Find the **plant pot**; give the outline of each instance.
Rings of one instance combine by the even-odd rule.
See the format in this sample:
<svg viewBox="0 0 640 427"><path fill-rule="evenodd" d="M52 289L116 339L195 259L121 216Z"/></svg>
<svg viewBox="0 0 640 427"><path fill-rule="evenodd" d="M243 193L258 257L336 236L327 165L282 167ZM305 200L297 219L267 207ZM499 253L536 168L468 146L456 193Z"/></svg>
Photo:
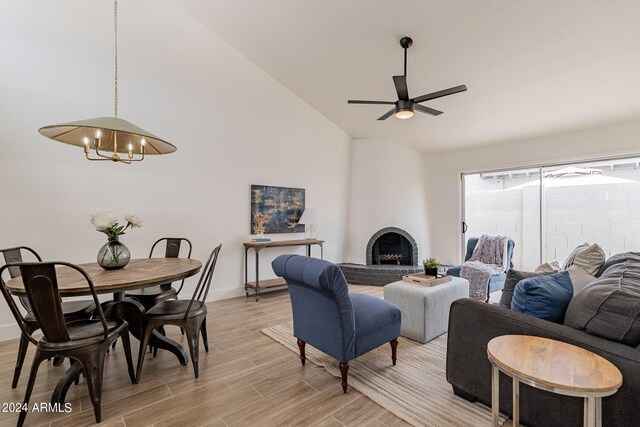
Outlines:
<svg viewBox="0 0 640 427"><path fill-rule="evenodd" d="M130 251L124 244L120 242L118 237L111 237L107 243L100 248L97 255L97 262L104 270L111 270L120 269L126 266L130 260Z"/></svg>
<svg viewBox="0 0 640 427"><path fill-rule="evenodd" d="M438 273L438 268L429 268L425 266L424 269L426 274L424 275L437 277Z"/></svg>

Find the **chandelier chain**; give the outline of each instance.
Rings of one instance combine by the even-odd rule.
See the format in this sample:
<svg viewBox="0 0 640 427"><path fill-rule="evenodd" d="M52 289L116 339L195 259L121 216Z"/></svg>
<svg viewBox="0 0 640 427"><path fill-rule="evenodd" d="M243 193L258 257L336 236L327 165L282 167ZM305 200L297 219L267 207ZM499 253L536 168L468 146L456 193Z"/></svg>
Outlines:
<svg viewBox="0 0 640 427"><path fill-rule="evenodd" d="M114 29L115 49L114 72L114 117L118 118L118 1L114 0Z"/></svg>

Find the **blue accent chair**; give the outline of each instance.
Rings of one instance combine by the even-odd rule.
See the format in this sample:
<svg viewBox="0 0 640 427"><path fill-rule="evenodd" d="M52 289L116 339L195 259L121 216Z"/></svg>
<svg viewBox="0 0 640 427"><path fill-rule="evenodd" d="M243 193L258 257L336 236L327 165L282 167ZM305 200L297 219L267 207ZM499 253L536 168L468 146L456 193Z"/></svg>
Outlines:
<svg viewBox="0 0 640 427"><path fill-rule="evenodd" d="M491 277L489 281L488 291L487 295L493 292L498 291L503 289L506 278L506 272L512 267L512 259L515 243L513 240L509 239L507 243L507 260L508 258L507 269L502 273ZM479 237L472 237L468 239L465 257L465 262L470 259L479 240ZM447 270L447 274L458 277L460 277L461 264L450 268Z"/></svg>
<svg viewBox="0 0 640 427"><path fill-rule="evenodd" d="M401 332L401 313L398 307L386 301L369 295L349 292L346 280L340 268L336 265L324 260L297 255L281 255L271 263L275 274L285 279L288 285L293 313L293 334L297 338L301 363L305 364L305 344L307 343L338 360L341 374L343 392L347 393L349 361L386 343L390 343L392 351L392 364L396 364L398 338Z"/></svg>

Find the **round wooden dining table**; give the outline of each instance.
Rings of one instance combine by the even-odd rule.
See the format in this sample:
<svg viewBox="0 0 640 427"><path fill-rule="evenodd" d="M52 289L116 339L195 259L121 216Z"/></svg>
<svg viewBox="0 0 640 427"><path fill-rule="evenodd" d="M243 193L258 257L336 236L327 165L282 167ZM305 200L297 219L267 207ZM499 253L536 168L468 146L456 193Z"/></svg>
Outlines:
<svg viewBox="0 0 640 427"><path fill-rule="evenodd" d="M197 274L202 266L201 262L192 259L178 258L150 258L148 259L134 259L124 268L117 270L105 270L96 263L78 264L91 278L96 294L114 294L113 300L103 303L106 318L125 319L129 325L129 332L139 340L143 334L144 306L132 298L125 298L125 292L129 290L172 283ZM56 273L60 297L70 297L92 295L86 280L79 272L69 268L58 267ZM177 357L181 365L185 366L188 361L188 354L180 344L164 336L154 330L149 341L151 346L170 351ZM81 369L79 363L74 363L59 381L52 397L52 403L64 403L67 390L80 373ZM6 282L6 287L13 295L22 296L26 294L21 278L17 277Z"/></svg>

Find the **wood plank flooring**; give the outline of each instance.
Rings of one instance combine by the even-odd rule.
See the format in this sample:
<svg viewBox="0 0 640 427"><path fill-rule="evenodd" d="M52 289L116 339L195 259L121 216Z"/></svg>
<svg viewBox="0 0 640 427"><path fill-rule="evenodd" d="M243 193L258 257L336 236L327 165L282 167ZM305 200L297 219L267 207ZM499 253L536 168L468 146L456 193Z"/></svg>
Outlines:
<svg viewBox="0 0 640 427"><path fill-rule="evenodd" d="M210 351L206 354L201 344L200 361L200 378L195 380L191 364L181 367L173 355L161 350L155 360L147 353L140 384L131 384L127 372L121 344L106 357L104 378L101 427L166 426L280 426L291 425L327 427L340 426L408 426L405 422L353 389L344 396L338 379L311 363L301 366L298 356L261 333L262 328L292 320L288 294L285 290L264 294L259 301L243 297L209 303L208 328ZM72 413L28 413L25 426L79 426L96 424L85 384L82 379L79 385L71 387L66 400L72 404ZM33 345L29 350L17 389L10 389L17 350L18 340L0 342L0 402L22 402L33 355ZM48 402L52 391L65 368L45 362L40 367L31 402ZM382 287L350 286L352 290L382 297ZM0 426L14 426L17 415L0 412ZM186 341L177 328L168 327L167 335L187 347ZM133 338L132 345L135 362L139 343Z"/></svg>

